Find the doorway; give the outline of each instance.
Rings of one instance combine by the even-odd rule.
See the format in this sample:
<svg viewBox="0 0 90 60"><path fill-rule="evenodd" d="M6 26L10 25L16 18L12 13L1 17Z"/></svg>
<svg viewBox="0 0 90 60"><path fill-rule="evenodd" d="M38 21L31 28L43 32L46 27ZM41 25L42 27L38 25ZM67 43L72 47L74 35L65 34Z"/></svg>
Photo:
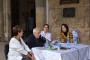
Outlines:
<svg viewBox="0 0 90 60"><path fill-rule="evenodd" d="M33 28L37 27L36 26L36 11L35 4L35 0L11 0L11 28L16 25L20 25L24 30L24 37L28 37L29 35L33 34ZM12 35L13 37L13 34Z"/></svg>

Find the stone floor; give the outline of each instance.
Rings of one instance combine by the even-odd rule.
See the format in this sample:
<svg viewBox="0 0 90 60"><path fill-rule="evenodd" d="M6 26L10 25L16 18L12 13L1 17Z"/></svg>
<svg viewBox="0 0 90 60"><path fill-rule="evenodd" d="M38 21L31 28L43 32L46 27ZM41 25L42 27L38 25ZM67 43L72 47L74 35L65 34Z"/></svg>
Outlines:
<svg viewBox="0 0 90 60"><path fill-rule="evenodd" d="M7 42L0 42L0 60L6 60L5 57L4 51L4 47L6 43Z"/></svg>

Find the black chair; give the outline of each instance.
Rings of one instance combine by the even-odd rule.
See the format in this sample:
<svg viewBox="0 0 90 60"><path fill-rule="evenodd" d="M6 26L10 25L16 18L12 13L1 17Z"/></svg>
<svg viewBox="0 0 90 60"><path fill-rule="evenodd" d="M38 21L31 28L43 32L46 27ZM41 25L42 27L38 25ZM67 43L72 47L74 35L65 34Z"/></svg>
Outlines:
<svg viewBox="0 0 90 60"><path fill-rule="evenodd" d="M9 48L9 44L6 44L5 47L5 51L4 49L6 60L7 60L8 56Z"/></svg>

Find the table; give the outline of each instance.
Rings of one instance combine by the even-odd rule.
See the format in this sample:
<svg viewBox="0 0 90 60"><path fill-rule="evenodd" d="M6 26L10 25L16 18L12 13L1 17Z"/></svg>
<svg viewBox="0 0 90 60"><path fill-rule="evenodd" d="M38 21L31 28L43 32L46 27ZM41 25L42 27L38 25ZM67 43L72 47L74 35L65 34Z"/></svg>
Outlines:
<svg viewBox="0 0 90 60"><path fill-rule="evenodd" d="M67 46L65 43L62 43L61 46L70 48L72 49L64 50L50 50L43 47L38 47L32 48L32 50L36 58L36 60L89 60L90 58L90 46L88 45L79 44L75 45L73 43L69 43L71 44Z"/></svg>

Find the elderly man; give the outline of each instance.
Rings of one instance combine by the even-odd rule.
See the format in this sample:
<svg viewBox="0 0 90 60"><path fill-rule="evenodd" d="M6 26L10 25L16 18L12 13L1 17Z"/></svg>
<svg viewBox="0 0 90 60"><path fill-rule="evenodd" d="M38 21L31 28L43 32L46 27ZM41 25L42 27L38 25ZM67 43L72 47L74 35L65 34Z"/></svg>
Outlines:
<svg viewBox="0 0 90 60"><path fill-rule="evenodd" d="M46 40L41 37L40 33L40 29L38 28L34 28L33 31L33 35L30 35L27 40L26 43L29 47L31 49L33 47L43 47L45 45L46 41Z"/></svg>

